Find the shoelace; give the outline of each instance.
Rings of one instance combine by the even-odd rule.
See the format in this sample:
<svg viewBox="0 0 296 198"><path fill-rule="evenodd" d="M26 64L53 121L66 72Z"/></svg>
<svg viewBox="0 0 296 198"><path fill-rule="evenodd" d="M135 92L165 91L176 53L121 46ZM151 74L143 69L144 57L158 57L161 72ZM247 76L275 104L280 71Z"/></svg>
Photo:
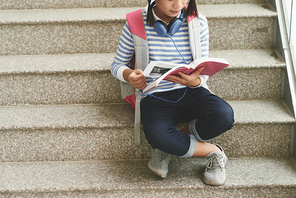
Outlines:
<svg viewBox="0 0 296 198"><path fill-rule="evenodd" d="M211 156L208 160L208 162L206 166L206 170L204 171L208 171L207 170L212 168L213 164L213 160L216 158L217 161L221 169L222 169L223 165L224 165L223 162L223 156L221 155L215 155Z"/></svg>
<svg viewBox="0 0 296 198"><path fill-rule="evenodd" d="M166 153L162 156L161 157L161 162L163 160L168 164L170 160L171 156L172 155Z"/></svg>

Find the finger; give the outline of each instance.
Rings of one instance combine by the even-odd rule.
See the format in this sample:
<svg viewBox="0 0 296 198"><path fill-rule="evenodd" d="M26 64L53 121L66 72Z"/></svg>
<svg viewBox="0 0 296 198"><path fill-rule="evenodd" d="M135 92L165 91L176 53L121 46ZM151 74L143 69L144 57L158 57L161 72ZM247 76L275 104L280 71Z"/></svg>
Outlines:
<svg viewBox="0 0 296 198"><path fill-rule="evenodd" d="M187 75L181 72L178 73L182 79L187 79L189 75Z"/></svg>
<svg viewBox="0 0 296 198"><path fill-rule="evenodd" d="M134 86L135 88L140 89L144 89L146 87L147 83L148 82L145 82Z"/></svg>
<svg viewBox="0 0 296 198"><path fill-rule="evenodd" d="M147 82L146 82L138 89L143 89L147 86Z"/></svg>
<svg viewBox="0 0 296 198"><path fill-rule="evenodd" d="M135 69L137 70L134 70L134 73L138 75L144 74L143 73L143 71L139 69Z"/></svg>
<svg viewBox="0 0 296 198"><path fill-rule="evenodd" d="M165 80L181 80L182 78L180 76L174 75L170 75L166 77Z"/></svg>
<svg viewBox="0 0 296 198"><path fill-rule="evenodd" d="M134 72L128 77L133 81L145 80L143 79L147 78L142 74L144 73L140 73L138 74Z"/></svg>
<svg viewBox="0 0 296 198"><path fill-rule="evenodd" d="M132 79L133 82L137 84L141 84L145 82L145 78L144 77L140 77L136 76L136 77Z"/></svg>
<svg viewBox="0 0 296 198"><path fill-rule="evenodd" d="M147 82L144 80L137 80L139 81L134 81L130 83L136 88L138 88L145 87Z"/></svg>
<svg viewBox="0 0 296 198"><path fill-rule="evenodd" d="M204 68L205 67L201 67L199 68L195 71L192 73L196 73L195 74L197 73L200 74Z"/></svg>
<svg viewBox="0 0 296 198"><path fill-rule="evenodd" d="M164 79L175 83L179 83L180 85L180 79L182 78L171 77L173 78L169 77L169 78Z"/></svg>
<svg viewBox="0 0 296 198"><path fill-rule="evenodd" d="M177 79L173 79L169 81L176 83L183 85L184 84L184 80L181 78Z"/></svg>
<svg viewBox="0 0 296 198"><path fill-rule="evenodd" d="M167 77L163 80L172 81L176 78L169 76Z"/></svg>

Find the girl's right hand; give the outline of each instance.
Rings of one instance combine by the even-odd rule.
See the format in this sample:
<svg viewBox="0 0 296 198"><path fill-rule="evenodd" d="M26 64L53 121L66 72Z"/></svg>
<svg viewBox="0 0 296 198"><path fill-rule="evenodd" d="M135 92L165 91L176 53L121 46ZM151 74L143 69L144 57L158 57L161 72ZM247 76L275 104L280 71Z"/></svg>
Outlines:
<svg viewBox="0 0 296 198"><path fill-rule="evenodd" d="M137 70L132 70L131 72L128 76L128 81L134 88L139 89L144 89L146 87L147 83L145 80L147 78L143 75L143 71L139 69L135 69Z"/></svg>

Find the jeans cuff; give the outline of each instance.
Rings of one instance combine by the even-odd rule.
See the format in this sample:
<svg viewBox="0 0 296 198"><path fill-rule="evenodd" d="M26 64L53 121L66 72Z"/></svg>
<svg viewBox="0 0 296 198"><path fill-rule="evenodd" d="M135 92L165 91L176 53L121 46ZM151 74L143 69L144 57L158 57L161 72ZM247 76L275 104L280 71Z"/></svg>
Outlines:
<svg viewBox="0 0 296 198"><path fill-rule="evenodd" d="M188 158L192 157L196 149L197 142L195 138L190 135L190 145L189 149L186 154L182 156L177 156L180 158Z"/></svg>
<svg viewBox="0 0 296 198"><path fill-rule="evenodd" d="M212 139L206 140L204 140L201 138L196 130L196 121L198 120L192 120L189 124L189 130L191 134L195 137L197 141L202 142L207 142L211 140Z"/></svg>

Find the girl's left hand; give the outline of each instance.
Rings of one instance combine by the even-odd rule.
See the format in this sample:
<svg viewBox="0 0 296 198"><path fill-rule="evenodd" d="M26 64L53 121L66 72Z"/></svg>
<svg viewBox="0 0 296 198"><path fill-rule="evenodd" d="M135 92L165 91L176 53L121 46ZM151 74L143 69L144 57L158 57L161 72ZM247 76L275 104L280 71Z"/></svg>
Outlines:
<svg viewBox="0 0 296 198"><path fill-rule="evenodd" d="M171 75L165 78L165 80L167 80L183 85L190 87L195 87L199 85L200 85L201 81L199 77L199 76L201 72L204 68L202 67L200 68L189 75L183 74L185 73L179 72L179 74L180 76Z"/></svg>

